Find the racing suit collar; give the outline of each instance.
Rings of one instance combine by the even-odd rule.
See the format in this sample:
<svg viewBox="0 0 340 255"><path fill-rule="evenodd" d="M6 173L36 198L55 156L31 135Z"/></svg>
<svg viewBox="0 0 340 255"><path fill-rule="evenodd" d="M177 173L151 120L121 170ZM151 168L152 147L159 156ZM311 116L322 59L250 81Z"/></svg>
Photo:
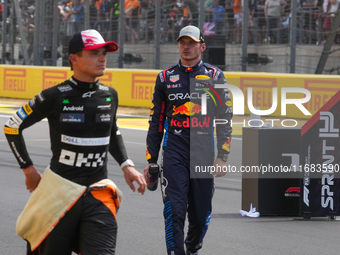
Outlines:
<svg viewBox="0 0 340 255"><path fill-rule="evenodd" d="M91 83L80 81L76 79L72 76L69 80L72 85L76 85L78 88L85 89L90 90L88 89L92 90L96 89L99 85L99 80L95 82Z"/></svg>
<svg viewBox="0 0 340 255"><path fill-rule="evenodd" d="M190 67L182 65L181 60L179 60L178 65L179 69L184 72L192 72L196 71L203 65L203 61L201 60L195 65Z"/></svg>

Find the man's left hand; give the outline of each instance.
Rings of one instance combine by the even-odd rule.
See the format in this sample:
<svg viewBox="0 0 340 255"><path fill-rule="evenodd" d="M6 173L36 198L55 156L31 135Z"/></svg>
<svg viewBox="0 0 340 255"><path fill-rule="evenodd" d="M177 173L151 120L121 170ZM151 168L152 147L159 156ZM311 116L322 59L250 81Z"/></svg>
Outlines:
<svg viewBox="0 0 340 255"><path fill-rule="evenodd" d="M134 167L130 166L125 166L124 168L123 166L124 177L126 182L134 193L135 191L135 185L134 187L133 181L136 181L139 186L139 187L137 190L139 193L144 194L146 187L146 182L144 177L143 174L139 173Z"/></svg>
<svg viewBox="0 0 340 255"><path fill-rule="evenodd" d="M216 158L215 163L214 161L214 166L215 172L212 174L216 177L221 177L225 175L226 175L227 163L228 162L224 161L220 158Z"/></svg>

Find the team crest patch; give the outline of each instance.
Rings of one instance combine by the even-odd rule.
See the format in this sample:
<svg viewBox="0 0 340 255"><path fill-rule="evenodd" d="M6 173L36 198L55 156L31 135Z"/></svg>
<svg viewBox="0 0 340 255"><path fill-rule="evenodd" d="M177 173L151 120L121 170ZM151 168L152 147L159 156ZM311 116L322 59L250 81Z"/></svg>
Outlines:
<svg viewBox="0 0 340 255"><path fill-rule="evenodd" d="M168 79L172 82L177 82L179 79L179 73L178 75L174 75L170 76L170 79Z"/></svg>

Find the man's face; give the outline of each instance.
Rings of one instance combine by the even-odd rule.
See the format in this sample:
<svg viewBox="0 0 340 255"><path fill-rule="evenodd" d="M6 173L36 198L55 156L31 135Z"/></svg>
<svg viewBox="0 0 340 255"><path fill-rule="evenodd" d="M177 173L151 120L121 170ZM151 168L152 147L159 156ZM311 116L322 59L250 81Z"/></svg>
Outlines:
<svg viewBox="0 0 340 255"><path fill-rule="evenodd" d="M75 61L73 61L73 67L74 73L77 77L76 78L82 81L86 81L91 82L95 81L100 76L104 75L106 66L106 56L107 52L106 48L103 47L95 50L84 50L79 54L74 54L75 58Z"/></svg>
<svg viewBox="0 0 340 255"><path fill-rule="evenodd" d="M184 65L190 66L194 65L199 61L201 57L201 53L203 52L205 48L205 44L198 42L194 41L194 40L187 36L181 37L178 43L178 47L181 58L181 63Z"/></svg>

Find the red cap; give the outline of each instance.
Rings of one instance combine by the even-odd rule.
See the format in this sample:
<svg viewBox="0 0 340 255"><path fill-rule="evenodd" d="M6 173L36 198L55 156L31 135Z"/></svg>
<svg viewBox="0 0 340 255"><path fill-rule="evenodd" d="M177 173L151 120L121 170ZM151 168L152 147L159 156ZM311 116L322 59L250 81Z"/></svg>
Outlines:
<svg viewBox="0 0 340 255"><path fill-rule="evenodd" d="M91 50L98 49L103 47L107 47L106 48L108 52L113 52L117 50L118 50L118 45L117 43L113 41L109 41L105 42L103 38L99 32L93 29L89 29L91 30L86 30L79 33L76 33L72 38L69 43L69 54L74 54L79 51L84 50Z"/></svg>

